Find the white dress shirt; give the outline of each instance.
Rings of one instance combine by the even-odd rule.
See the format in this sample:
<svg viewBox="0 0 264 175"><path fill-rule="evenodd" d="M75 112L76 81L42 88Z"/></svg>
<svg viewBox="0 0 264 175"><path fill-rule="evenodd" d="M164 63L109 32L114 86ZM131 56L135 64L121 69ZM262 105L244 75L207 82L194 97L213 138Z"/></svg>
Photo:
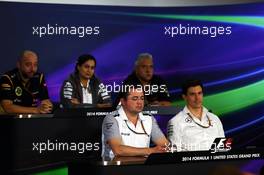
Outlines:
<svg viewBox="0 0 264 175"><path fill-rule="evenodd" d="M206 150L210 150L211 146L215 139L215 138L224 137L224 132L222 124L220 120L217 116L210 112L203 106L201 121L196 116L195 118L185 105L184 109L171 119L168 123L168 137L172 145L176 146L177 151L193 151Z"/></svg>
<svg viewBox="0 0 264 175"><path fill-rule="evenodd" d="M122 106L118 110L109 115L105 116L102 126L102 157L106 157L113 158L114 154L109 144L108 145L108 140L115 138L121 138L122 142L122 145L131 146L137 148L144 148L149 147L151 139L154 142L164 137L165 137L158 125L156 119L152 115L141 112L138 115L138 120L135 126L128 118Z"/></svg>
<svg viewBox="0 0 264 175"><path fill-rule="evenodd" d="M83 102L85 104L92 104L92 95L89 91L89 84L90 80L88 80L87 82L86 89L82 84L81 82L81 86L82 88Z"/></svg>

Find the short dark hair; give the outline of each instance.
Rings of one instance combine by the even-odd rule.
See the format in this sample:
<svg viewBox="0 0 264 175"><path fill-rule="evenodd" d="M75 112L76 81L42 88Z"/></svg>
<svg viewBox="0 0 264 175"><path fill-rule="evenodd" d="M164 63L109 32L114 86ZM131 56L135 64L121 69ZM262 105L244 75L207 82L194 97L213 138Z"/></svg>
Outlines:
<svg viewBox="0 0 264 175"><path fill-rule="evenodd" d="M190 87L200 86L202 89L203 91L204 87L203 89L203 85L201 81L202 80L196 79L190 79L186 81L182 84L182 94L187 95L187 92Z"/></svg>
<svg viewBox="0 0 264 175"><path fill-rule="evenodd" d="M126 100L128 99L126 98L130 95L131 89L133 90L140 89L141 89L143 93L144 95L144 93L143 89L138 87L134 85L123 85L121 86L125 86L125 90L124 88L120 93L120 98L122 98Z"/></svg>
<svg viewBox="0 0 264 175"><path fill-rule="evenodd" d="M78 73L78 66L80 66L85 63L85 62L90 60L94 61L95 65L96 68L96 61L95 57L89 54L85 54L80 56L79 56L76 63L75 68L75 73Z"/></svg>

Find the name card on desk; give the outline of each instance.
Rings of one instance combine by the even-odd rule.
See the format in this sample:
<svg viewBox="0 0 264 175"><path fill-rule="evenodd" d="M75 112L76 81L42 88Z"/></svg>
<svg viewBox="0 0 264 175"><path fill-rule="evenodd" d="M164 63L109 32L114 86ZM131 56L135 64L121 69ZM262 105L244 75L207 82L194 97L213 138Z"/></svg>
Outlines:
<svg viewBox="0 0 264 175"><path fill-rule="evenodd" d="M63 109L59 109L55 111L54 115L55 117L64 118L68 118L77 117L75 118L82 117L103 117L111 113L117 109L111 108L65 108ZM164 106L148 106L150 107L145 107L143 110L143 112L148 113L152 115L175 115L183 109L180 107L168 106L170 107Z"/></svg>
<svg viewBox="0 0 264 175"><path fill-rule="evenodd" d="M263 159L264 157L263 149L241 149L237 150L233 150L226 152L221 152L213 153L209 151L196 151L184 152L164 153L159 153L151 154L147 159L145 163L145 164L149 165L160 164L184 163L190 162L194 162L215 161L219 161L219 160L223 161L234 160L238 160Z"/></svg>
<svg viewBox="0 0 264 175"><path fill-rule="evenodd" d="M147 106L149 107L145 107L143 111L150 114L155 115L175 115L183 109L182 107L168 106Z"/></svg>

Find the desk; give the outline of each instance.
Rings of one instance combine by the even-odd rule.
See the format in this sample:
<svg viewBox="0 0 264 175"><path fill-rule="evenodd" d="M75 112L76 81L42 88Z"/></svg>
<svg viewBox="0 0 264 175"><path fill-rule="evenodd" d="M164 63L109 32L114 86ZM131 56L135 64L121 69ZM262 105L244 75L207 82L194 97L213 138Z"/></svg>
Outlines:
<svg viewBox="0 0 264 175"><path fill-rule="evenodd" d="M1 133L0 131L1 143L0 154L5 161L1 166L2 169L5 168L18 174L32 173L55 168L62 168L65 173L68 169L71 171L75 171L76 164L81 170L83 165L86 173L85 166L91 166L97 172L98 168L116 169L111 166L105 167L104 164L111 165L118 164L122 165L120 169L125 172L133 172L139 170L136 173L144 174L152 170L154 174L163 171L158 167L164 167L167 169L178 167L177 172L181 172L181 167L185 169L185 173L189 171L193 173L192 168L215 166L216 162L205 162L195 163L197 162L184 163L152 165L146 165L143 158L136 161L129 158L114 162L104 162L100 161L101 150L92 151L88 151L81 153L74 151L60 151L56 152L52 151L48 151L40 153L32 150L33 148L33 142L45 143L49 140L53 142L64 142L68 143L72 142L79 143L81 142L98 143L101 149L101 127L104 115L96 115L86 116L87 113L97 112L97 114L102 114L108 110L94 109L82 109L85 115L77 109L69 109L58 116L52 114L44 115L17 115L1 116L0 123ZM87 161L93 162L97 162L97 164L87 164ZM239 160L240 163L247 162L247 160ZM157 117L164 117L164 116L157 113ZM162 107L161 110L166 110L166 107ZM154 111L156 107L148 110ZM176 110L180 110L180 108L175 108ZM134 167L130 171L130 167ZM144 169L149 166L146 171ZM116 172L114 169L112 173ZM4 154L7 157L3 157Z"/></svg>
<svg viewBox="0 0 264 175"><path fill-rule="evenodd" d="M192 153L177 153L157 154L153 156L157 158L156 163L149 164L148 161L149 158L145 157L118 157L111 160L94 161L94 162L89 161L85 160L81 161L76 161L68 162L67 164L69 175L96 174L105 175L103 174L112 175L132 175L141 174L145 175L149 174L154 175L177 174L184 175L206 175L223 169L223 167L232 167L232 171L247 171L251 170L244 167L250 166L254 168L254 172L250 171L253 173L259 172L261 167L264 164L263 153L260 159L253 161L249 159L238 159L207 161L203 161L183 162L179 161L182 157L186 157L191 155L195 156L213 156L234 155L235 152L229 153L224 153L214 154L203 152L194 152ZM238 151L236 154L242 153L245 154L252 152L250 151ZM168 161L164 160L157 160L168 157Z"/></svg>
<svg viewBox="0 0 264 175"><path fill-rule="evenodd" d="M36 150L33 150L34 146L33 144L51 143L93 143L93 147L96 142L101 147L101 127L104 117L107 112L111 112L111 108L103 109L89 109L91 108L81 109L76 108L74 109L63 109L54 114L43 114L35 115L31 114L11 115L6 115L0 116L0 125L1 131L0 136L4 144L1 144L1 149L0 151L1 155L6 155L4 167L16 172L23 172L33 168L31 167L41 167L42 165L53 164L57 165L59 163L74 159L80 159L84 158L89 159L100 159L101 153L101 149L96 151L87 151L83 153L80 153L76 151L44 151L40 153ZM174 107L169 107L165 109L171 109L175 112ZM154 106L153 110L157 110L158 108ZM93 115L86 115L88 114L95 114ZM153 108L147 108L150 110ZM165 110L164 106L162 109Z"/></svg>
<svg viewBox="0 0 264 175"><path fill-rule="evenodd" d="M110 107L108 108L82 108L74 107L76 108L69 108L55 110L54 117L66 118L73 117L87 117L100 116L104 116L109 114L116 109ZM167 106L148 106L143 109L143 113L144 112L154 115L167 115L174 116L183 109L181 108L183 107Z"/></svg>
<svg viewBox="0 0 264 175"><path fill-rule="evenodd" d="M11 118L9 116L1 119L0 125L1 131L0 135L1 139L1 147L0 152L1 158L5 160L3 167L12 171L19 172L27 171L27 169L32 169L32 167L39 167L46 164L51 164L84 157L90 159L100 158L101 152L100 148L96 151L90 149L95 143L99 144L97 146L101 148L101 128L103 117L81 118L62 118L46 117L41 115L33 116L29 120L29 118ZM59 144L63 144L58 151L53 151L55 145ZM40 152L40 147L46 147L46 150ZM34 149L36 144L39 149ZM51 145L49 151L47 145ZM66 144L68 148L63 150ZM88 145L88 149L86 149L86 145ZM73 149L69 149L70 146ZM5 157L1 156L5 154Z"/></svg>

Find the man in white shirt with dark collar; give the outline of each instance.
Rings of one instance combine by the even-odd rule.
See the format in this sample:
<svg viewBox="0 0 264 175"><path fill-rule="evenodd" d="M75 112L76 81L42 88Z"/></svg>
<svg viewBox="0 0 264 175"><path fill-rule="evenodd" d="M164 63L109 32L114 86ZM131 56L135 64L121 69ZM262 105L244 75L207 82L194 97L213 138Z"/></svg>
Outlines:
<svg viewBox="0 0 264 175"><path fill-rule="evenodd" d="M135 89L132 85L126 92L122 92L121 103L121 107L110 115L106 116L103 122L102 129L102 157L107 158L105 157L112 158L115 156L146 156L153 153L165 152L166 145L170 144L160 129L154 117L148 114L144 114L142 111L144 106L144 94L141 88ZM149 148L151 139L156 145L155 147Z"/></svg>
<svg viewBox="0 0 264 175"><path fill-rule="evenodd" d="M216 138L225 137L223 127L221 122L219 118L215 115L207 110L203 105L203 86L200 80L188 80L182 87L182 96L186 103L186 105L182 111L180 112L168 122L168 137L171 143L174 147L176 146L177 151L189 151L210 150L211 146Z"/></svg>

